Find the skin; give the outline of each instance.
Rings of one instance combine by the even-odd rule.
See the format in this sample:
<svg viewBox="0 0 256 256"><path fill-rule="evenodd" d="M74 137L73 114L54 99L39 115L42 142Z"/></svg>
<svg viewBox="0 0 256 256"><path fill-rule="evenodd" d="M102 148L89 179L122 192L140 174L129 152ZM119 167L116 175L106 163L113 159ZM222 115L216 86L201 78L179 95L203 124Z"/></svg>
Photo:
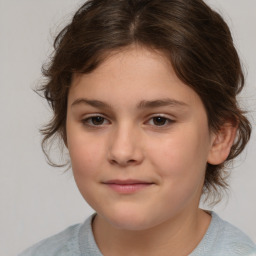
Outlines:
<svg viewBox="0 0 256 256"><path fill-rule="evenodd" d="M67 144L70 154L74 176L78 187L83 197L97 213L93 223L93 230L96 241L103 255L187 255L196 247L204 235L209 225L211 218L209 214L198 208L204 180L207 161L216 164L222 161L227 155L233 140L231 129L222 129L221 136L214 134L209 130L206 112L201 100L193 90L178 79L169 61L159 52L136 46L117 52L107 59L95 70L89 74L75 75L72 84L68 97L67 122ZM147 183L142 188L128 193L123 193L112 188L107 182L118 179L124 181L131 179Z"/></svg>

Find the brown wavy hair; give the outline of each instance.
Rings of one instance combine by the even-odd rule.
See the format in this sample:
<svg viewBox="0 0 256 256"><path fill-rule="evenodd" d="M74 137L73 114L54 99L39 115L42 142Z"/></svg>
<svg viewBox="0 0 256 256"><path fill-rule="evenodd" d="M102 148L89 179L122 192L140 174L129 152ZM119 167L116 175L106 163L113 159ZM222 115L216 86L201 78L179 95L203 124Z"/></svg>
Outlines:
<svg viewBox="0 0 256 256"><path fill-rule="evenodd" d="M244 77L239 57L233 43L232 37L228 26L221 16L200 0L89 0L76 12L72 20L57 36L54 43L54 53L48 65L43 67L43 75L47 78L47 82L42 85L39 91L43 92L53 111L53 118L41 131L43 135L42 147L50 163L55 166L59 166L50 160L48 148L51 143L51 139L57 136L66 144L66 126L67 100L73 73L88 73L96 69L107 57L109 53L136 44L163 52L170 61L179 79L192 88L200 97L207 112L209 128L216 133L227 120L238 127L236 140L226 161L219 165L207 165L203 194L219 196L228 185L226 181L227 173L226 167L229 162L241 153L250 138L251 128L250 124L244 113L239 107L236 97L244 85Z"/></svg>

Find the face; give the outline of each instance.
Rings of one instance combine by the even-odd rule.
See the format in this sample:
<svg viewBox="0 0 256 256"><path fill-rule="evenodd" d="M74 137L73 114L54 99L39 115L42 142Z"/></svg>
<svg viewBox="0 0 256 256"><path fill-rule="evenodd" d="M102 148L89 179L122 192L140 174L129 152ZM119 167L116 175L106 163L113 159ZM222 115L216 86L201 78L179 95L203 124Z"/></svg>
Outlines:
<svg viewBox="0 0 256 256"><path fill-rule="evenodd" d="M181 82L175 74L170 64L161 53L137 47L133 47L114 54L106 60L95 70L91 73L74 76L68 99L67 122L67 144L70 154L74 176L78 187L83 197L105 221L118 228L130 230L141 230L153 227L165 222L197 211L204 180L206 164L211 151L213 137L209 131L206 112L198 95L189 87Z"/></svg>

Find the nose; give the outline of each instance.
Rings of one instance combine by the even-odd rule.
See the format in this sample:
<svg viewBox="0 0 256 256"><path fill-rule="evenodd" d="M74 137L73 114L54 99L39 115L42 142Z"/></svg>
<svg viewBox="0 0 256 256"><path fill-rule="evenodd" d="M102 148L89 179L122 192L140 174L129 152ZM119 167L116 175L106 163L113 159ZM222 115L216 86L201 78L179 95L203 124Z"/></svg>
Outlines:
<svg viewBox="0 0 256 256"><path fill-rule="evenodd" d="M116 165L123 167L140 164L143 160L144 157L141 143L141 139L138 131L126 125L121 126L123 127L118 127L115 131L114 130L110 139L108 153L108 160L111 164Z"/></svg>

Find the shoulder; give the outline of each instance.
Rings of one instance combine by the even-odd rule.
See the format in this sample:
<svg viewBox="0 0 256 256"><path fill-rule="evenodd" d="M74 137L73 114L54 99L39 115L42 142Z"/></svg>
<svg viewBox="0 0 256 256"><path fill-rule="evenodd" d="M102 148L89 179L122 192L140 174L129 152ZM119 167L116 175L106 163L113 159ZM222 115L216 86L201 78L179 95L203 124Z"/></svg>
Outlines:
<svg viewBox="0 0 256 256"><path fill-rule="evenodd" d="M212 212L212 220L210 225L204 237L198 246L195 250L190 256L208 255L219 256L223 255L236 256L256 256L256 246L250 238L240 230L236 227L226 221L222 220L216 213Z"/></svg>
<svg viewBox="0 0 256 256"><path fill-rule="evenodd" d="M66 256L70 255L75 256L79 256L81 255L79 243L79 237L82 227L87 228L91 225L91 220L93 216L90 216L84 223L71 226L59 233L43 240L34 245L26 250L17 256L46 256L44 255L51 256Z"/></svg>
<svg viewBox="0 0 256 256"><path fill-rule="evenodd" d="M216 223L217 221L216 226L218 238L218 243L220 247L221 248L226 249L230 254L231 255L252 255L256 256L256 247L252 240L244 233L239 229L226 221L222 220L218 215L213 213L214 216L215 214Z"/></svg>
<svg viewBox="0 0 256 256"><path fill-rule="evenodd" d="M221 241L221 244L226 245L232 245L234 249L238 251L243 248L254 249L254 253L255 251L255 245L249 237L239 229L226 221L222 220L216 213L212 213L213 219L213 223L215 227L216 234L218 235L218 240Z"/></svg>

